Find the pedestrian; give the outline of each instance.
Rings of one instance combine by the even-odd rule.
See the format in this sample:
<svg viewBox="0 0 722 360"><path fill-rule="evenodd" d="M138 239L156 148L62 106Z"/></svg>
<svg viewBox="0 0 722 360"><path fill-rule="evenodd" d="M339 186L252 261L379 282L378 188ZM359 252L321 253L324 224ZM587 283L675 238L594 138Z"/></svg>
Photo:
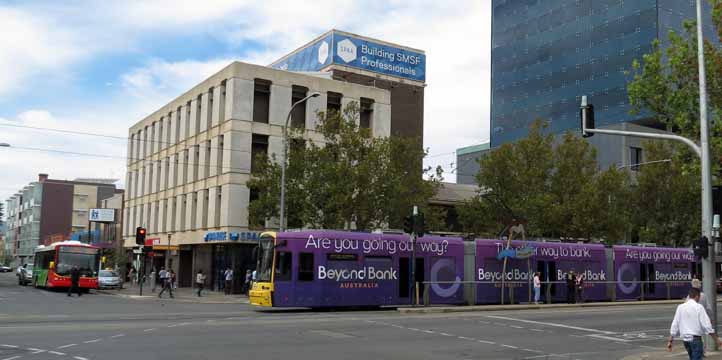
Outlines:
<svg viewBox="0 0 722 360"><path fill-rule="evenodd" d="M230 295L231 294L231 290L233 277L233 270L229 267L225 270L224 275L225 282L224 285L224 291L226 295Z"/></svg>
<svg viewBox="0 0 722 360"><path fill-rule="evenodd" d="M130 286L135 285L135 269L136 268L132 267L128 270L128 280L131 284L132 285Z"/></svg>
<svg viewBox="0 0 722 360"><path fill-rule="evenodd" d="M248 295L251 288L252 274L251 270L250 269L246 271L245 280L244 294Z"/></svg>
<svg viewBox="0 0 722 360"><path fill-rule="evenodd" d="M77 265L73 266L70 272L71 282L71 286L68 290L67 296L71 297L72 296L72 292L76 292L78 296L78 297L82 296L79 285L80 275L80 271Z"/></svg>
<svg viewBox="0 0 722 360"><path fill-rule="evenodd" d="M540 273L538 272L537 271L534 275L533 281L534 295L534 300L535 304L539 304L541 287Z"/></svg>
<svg viewBox="0 0 722 360"><path fill-rule="evenodd" d="M177 288L176 277L176 273L172 269L169 271L170 275L171 286L173 290L176 290Z"/></svg>
<svg viewBox="0 0 722 360"><path fill-rule="evenodd" d="M575 298L574 300L576 288L575 287L575 277L574 270L570 270L567 274L566 280L567 296L567 304L571 304L575 303Z"/></svg>
<svg viewBox="0 0 722 360"><path fill-rule="evenodd" d="M583 275L582 273L578 273L577 272L575 281L576 291L576 303L580 303L584 301L583 297L584 285L584 280Z"/></svg>
<svg viewBox="0 0 722 360"><path fill-rule="evenodd" d="M153 293L155 292L158 281L157 281L160 276L159 273L156 272L156 268L154 267L153 267L150 275L151 281L151 288Z"/></svg>
<svg viewBox="0 0 722 360"><path fill-rule="evenodd" d="M678 305L670 329L670 335L667 346L668 351L672 351L674 337L679 335L682 339L690 360L702 360L704 351L704 346L702 340L703 335L708 334L714 338L718 347L722 346L722 342L716 333L704 308L698 302L700 298L700 290L694 287L690 289L688 298L685 303Z"/></svg>
<svg viewBox="0 0 722 360"><path fill-rule="evenodd" d="M701 287L701 281L698 280L696 283L693 282L692 288L697 288L700 292L700 298L698 301L699 304L702 305L706 312L709 317L712 311L711 306L711 305L707 299L707 298ZM686 298L689 299L689 296Z"/></svg>
<svg viewBox="0 0 722 360"><path fill-rule="evenodd" d="M702 289L701 288L701 282L696 274L694 274L691 283L692 288Z"/></svg>
<svg viewBox="0 0 722 360"><path fill-rule="evenodd" d="M169 272L163 268L162 267L159 273L160 279L162 285L162 289L158 296L160 298L162 298L162 294L167 290L169 292L170 298L173 298L173 292L171 287L170 272Z"/></svg>
<svg viewBox="0 0 722 360"><path fill-rule="evenodd" d="M203 274L203 269L199 270L196 276L197 294L198 297L201 297L201 295L204 285L206 279L206 275Z"/></svg>

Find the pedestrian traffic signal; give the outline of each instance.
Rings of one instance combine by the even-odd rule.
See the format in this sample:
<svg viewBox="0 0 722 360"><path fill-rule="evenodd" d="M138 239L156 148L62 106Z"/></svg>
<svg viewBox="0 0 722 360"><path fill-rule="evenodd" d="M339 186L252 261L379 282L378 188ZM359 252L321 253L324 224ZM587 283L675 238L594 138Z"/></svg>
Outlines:
<svg viewBox="0 0 722 360"><path fill-rule="evenodd" d="M708 257L709 253L709 245L708 240L706 236L703 236L697 240L696 239L693 243L693 249L694 255L702 259L706 259Z"/></svg>
<svg viewBox="0 0 722 360"><path fill-rule="evenodd" d="M142 227L137 227L136 230L136 244L144 247L146 234L146 229Z"/></svg>
<svg viewBox="0 0 722 360"><path fill-rule="evenodd" d="M404 218L404 223L403 227L404 233L409 234L410 234L414 231L413 220L413 216L411 215L409 215Z"/></svg>
<svg viewBox="0 0 722 360"><path fill-rule="evenodd" d="M594 108L592 104L582 105L580 111L580 116L582 135L585 138L593 136L595 134L585 131L587 129L595 129Z"/></svg>

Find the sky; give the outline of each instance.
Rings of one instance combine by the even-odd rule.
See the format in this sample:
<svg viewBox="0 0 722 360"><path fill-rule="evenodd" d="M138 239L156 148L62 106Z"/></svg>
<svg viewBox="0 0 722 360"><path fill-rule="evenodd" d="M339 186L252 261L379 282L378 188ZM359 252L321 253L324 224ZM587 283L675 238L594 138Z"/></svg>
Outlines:
<svg viewBox="0 0 722 360"><path fill-rule="evenodd" d="M204 79L234 61L266 65L333 28L424 50L427 57L424 130L424 144L430 150L425 165L444 167L446 181L455 182L455 149L489 141L490 59L490 0L469 0L450 3L426 0L402 1L272 1L216 0L196 1L174 0L116 1L0 1L0 121L0 143L8 143L11 147L0 147L0 202L44 173L55 179L96 178L117 178L119 186L124 187L128 128ZM106 135L98 136L26 128L46 128ZM73 153L96 153L97 158Z"/></svg>

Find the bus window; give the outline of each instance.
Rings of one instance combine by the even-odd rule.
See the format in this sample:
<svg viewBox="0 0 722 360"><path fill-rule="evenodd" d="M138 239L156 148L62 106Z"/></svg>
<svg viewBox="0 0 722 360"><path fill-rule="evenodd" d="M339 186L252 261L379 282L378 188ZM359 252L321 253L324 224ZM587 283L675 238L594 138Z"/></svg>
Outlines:
<svg viewBox="0 0 722 360"><path fill-rule="evenodd" d="M274 277L274 281L289 281L293 278L291 276L292 262L292 252L278 252L276 259Z"/></svg>
<svg viewBox="0 0 722 360"><path fill-rule="evenodd" d="M298 281L313 281L314 277L314 253L299 253Z"/></svg>

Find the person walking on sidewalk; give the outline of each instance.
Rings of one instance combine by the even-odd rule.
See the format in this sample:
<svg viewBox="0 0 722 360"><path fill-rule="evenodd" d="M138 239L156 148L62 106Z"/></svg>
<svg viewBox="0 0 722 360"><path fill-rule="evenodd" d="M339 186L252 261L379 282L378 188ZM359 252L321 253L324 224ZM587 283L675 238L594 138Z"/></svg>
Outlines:
<svg viewBox="0 0 722 360"><path fill-rule="evenodd" d="M696 288L691 288L686 302L677 307L670 329L670 336L667 345L668 352L672 351L674 337L679 335L682 339L690 360L702 360L704 351L704 346L702 340L703 335L708 334L714 338L718 346L722 346L722 341L717 335L703 306L698 303L700 296L700 291Z"/></svg>
<svg viewBox="0 0 722 360"><path fill-rule="evenodd" d="M172 290L176 290L177 288L176 277L176 273L171 269L169 272L170 276L169 276Z"/></svg>
<svg viewBox="0 0 722 360"><path fill-rule="evenodd" d="M200 297L203 289L206 278L206 275L203 274L203 269L199 270L196 276L197 296Z"/></svg>
<svg viewBox="0 0 722 360"><path fill-rule="evenodd" d="M533 279L534 299L534 303L539 305L541 286L540 274L539 272L535 272Z"/></svg>
<svg viewBox="0 0 722 360"><path fill-rule="evenodd" d="M250 268L248 271L247 269L245 276L245 280L243 292L247 295L248 295L251 288L251 280L252 274Z"/></svg>
<svg viewBox="0 0 722 360"><path fill-rule="evenodd" d="M232 290L233 270L229 267L225 269L224 276L225 281L224 286L224 292L226 295L230 295Z"/></svg>
<svg viewBox="0 0 722 360"><path fill-rule="evenodd" d="M160 277L162 285L162 289L158 296L160 298L162 298L162 294L167 290L169 292L170 298L174 298L173 293L171 286L171 273L163 268L162 268L160 272Z"/></svg>
<svg viewBox="0 0 722 360"><path fill-rule="evenodd" d="M71 286L68 290L67 296L71 297L73 292L77 293L78 297L82 296L82 294L79 285L80 275L80 271L77 265L73 266L70 272L71 282Z"/></svg>

